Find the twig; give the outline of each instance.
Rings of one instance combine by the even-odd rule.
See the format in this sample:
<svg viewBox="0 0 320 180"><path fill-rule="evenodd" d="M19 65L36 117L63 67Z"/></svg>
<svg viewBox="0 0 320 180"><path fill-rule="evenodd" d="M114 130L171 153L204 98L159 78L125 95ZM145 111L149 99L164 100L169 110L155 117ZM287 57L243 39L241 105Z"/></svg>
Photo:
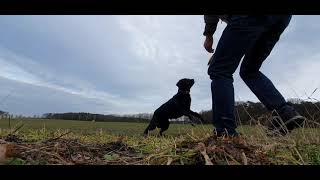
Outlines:
<svg viewBox="0 0 320 180"><path fill-rule="evenodd" d="M16 146L21 148L24 149L22 148L26 149L30 149L29 150L28 152L33 151L37 151L37 152L45 154L56 157L57 158L62 161L62 162L66 164L71 164L67 162L60 156L61 155L51 153L44 151L40 151L39 149L35 149L25 146L20 145L16 145Z"/></svg>
<svg viewBox="0 0 320 180"><path fill-rule="evenodd" d="M197 139L196 139L188 133L187 134L188 136L195 141L197 141Z"/></svg>
<svg viewBox="0 0 320 180"><path fill-rule="evenodd" d="M45 140L42 142L48 142L53 141L59 139L64 136L70 133L71 133L71 131L67 131L69 132L62 134L59 136L55 138L47 139L49 140Z"/></svg>
<svg viewBox="0 0 320 180"><path fill-rule="evenodd" d="M167 165L170 165L172 163L173 159L170 157L168 157L168 160Z"/></svg>
<svg viewBox="0 0 320 180"><path fill-rule="evenodd" d="M296 146L294 149L298 155L303 164L302 165L306 164L305 163L301 155L297 149Z"/></svg>
<svg viewBox="0 0 320 180"><path fill-rule="evenodd" d="M312 95L308 96L308 98L312 98L310 97L319 89L317 88L310 94Z"/></svg>
<svg viewBox="0 0 320 180"><path fill-rule="evenodd" d="M242 152L241 155L242 160L244 165L248 165L248 161L246 156L244 152Z"/></svg>
<svg viewBox="0 0 320 180"><path fill-rule="evenodd" d="M11 129L11 119L10 114L8 119L9 123L9 129Z"/></svg>
<svg viewBox="0 0 320 180"><path fill-rule="evenodd" d="M180 160L181 165L184 165L183 159L181 157Z"/></svg>
<svg viewBox="0 0 320 180"><path fill-rule="evenodd" d="M205 144L201 143L199 143L198 146L198 148L200 152L203 156L205 160L205 165L213 165L213 164L210 159L207 153L206 152L206 148Z"/></svg>
<svg viewBox="0 0 320 180"><path fill-rule="evenodd" d="M12 132L9 134L14 134L16 132L24 126L24 124L22 124L18 127Z"/></svg>
<svg viewBox="0 0 320 180"><path fill-rule="evenodd" d="M315 124L319 126L320 126L320 123L317 122L312 120L307 120L307 122L310 122Z"/></svg>
<svg viewBox="0 0 320 180"><path fill-rule="evenodd" d="M240 165L242 163L240 163L232 156L225 151L224 150L224 154L228 156L229 158L235 162Z"/></svg>

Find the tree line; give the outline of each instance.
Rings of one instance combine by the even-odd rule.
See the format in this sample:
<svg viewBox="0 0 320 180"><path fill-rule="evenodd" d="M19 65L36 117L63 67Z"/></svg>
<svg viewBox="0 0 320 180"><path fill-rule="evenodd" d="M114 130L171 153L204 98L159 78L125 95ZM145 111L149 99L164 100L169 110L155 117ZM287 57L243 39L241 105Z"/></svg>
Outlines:
<svg viewBox="0 0 320 180"><path fill-rule="evenodd" d="M46 113L37 118L53 119L72 120L86 121L107 122L149 122L152 117L153 113L144 113L123 115L109 114L110 115L87 113L89 112L69 112L65 113ZM260 123L264 125L266 121L271 118L271 113L266 109L262 103L256 102L247 101L245 102L235 102L235 115L237 124L247 125ZM320 102L316 102L304 101L297 99L290 99L289 101L295 108L300 114L317 123L320 123ZM212 113L211 109L206 111L201 111L199 114L204 118L204 124L208 124L212 122ZM182 118L170 120L174 123L185 123L188 118L186 117L180 117ZM0 114L8 116L8 113L4 112Z"/></svg>
<svg viewBox="0 0 320 180"><path fill-rule="evenodd" d="M248 125L256 124L260 123L261 124L266 124L266 120L267 121L271 119L273 113L273 115L277 115L278 114L274 111L275 112L270 112L265 108L263 104L259 102L253 102L249 101L245 102L236 102L235 107L235 116L237 124ZM290 99L289 102L301 115L317 123L320 123L320 102L316 102L304 101L297 99ZM204 111L200 112L205 121L205 123L211 123L212 119L212 111L210 110L208 111Z"/></svg>
<svg viewBox="0 0 320 180"><path fill-rule="evenodd" d="M84 112L69 112L67 113L49 113L43 114L42 118L49 119L53 119L72 120L87 121L106 122L148 122L150 118L151 115L146 113L135 114L131 115L114 115L110 114L110 115L99 114L95 114Z"/></svg>

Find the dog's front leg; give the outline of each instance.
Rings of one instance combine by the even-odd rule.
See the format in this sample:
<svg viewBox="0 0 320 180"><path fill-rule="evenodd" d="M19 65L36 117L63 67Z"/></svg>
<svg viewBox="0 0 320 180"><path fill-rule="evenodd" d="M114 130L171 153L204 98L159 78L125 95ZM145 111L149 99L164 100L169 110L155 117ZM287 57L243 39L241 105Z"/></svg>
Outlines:
<svg viewBox="0 0 320 180"><path fill-rule="evenodd" d="M185 113L187 114L183 114L188 117L192 126L195 127L194 121L193 117L194 118L190 113Z"/></svg>
<svg viewBox="0 0 320 180"><path fill-rule="evenodd" d="M204 122L204 120L201 115L197 113L190 110L189 114L190 113L193 117L194 116L198 118L203 122Z"/></svg>
<svg viewBox="0 0 320 180"><path fill-rule="evenodd" d="M185 116L187 116L190 120L192 126L195 126L194 122L192 121L194 121L193 118L192 113L191 113L188 111L184 109L180 108L179 109L180 113Z"/></svg>

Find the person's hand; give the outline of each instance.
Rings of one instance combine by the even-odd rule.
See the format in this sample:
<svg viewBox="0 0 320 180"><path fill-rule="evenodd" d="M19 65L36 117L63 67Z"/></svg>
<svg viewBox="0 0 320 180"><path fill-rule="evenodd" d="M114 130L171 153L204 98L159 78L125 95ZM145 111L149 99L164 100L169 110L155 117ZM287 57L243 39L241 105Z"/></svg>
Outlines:
<svg viewBox="0 0 320 180"><path fill-rule="evenodd" d="M204 47L209 53L213 53L213 47L212 49L213 43L213 37L211 36L206 36L206 38L204 42Z"/></svg>

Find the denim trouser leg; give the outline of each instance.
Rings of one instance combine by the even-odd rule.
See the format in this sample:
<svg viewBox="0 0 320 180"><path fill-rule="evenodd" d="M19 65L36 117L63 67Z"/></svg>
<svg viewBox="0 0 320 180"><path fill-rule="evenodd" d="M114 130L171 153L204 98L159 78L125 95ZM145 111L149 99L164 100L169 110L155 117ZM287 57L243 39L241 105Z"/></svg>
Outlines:
<svg viewBox="0 0 320 180"><path fill-rule="evenodd" d="M213 116L213 123L216 129L217 133L222 133L226 131L230 134L234 134L235 132L236 127L234 113L234 91L232 81L231 79L225 79L213 78L211 84L212 98L213 108L212 106ZM228 95L222 97L221 94L223 94Z"/></svg>
<svg viewBox="0 0 320 180"><path fill-rule="evenodd" d="M256 96L266 107L269 110L279 109L282 106L286 104L286 102L284 98L281 94L275 87L271 81L261 72L259 70L263 62L268 56L271 52L273 48L278 41L281 35L288 25L291 19L291 16L282 16L277 22L276 24L272 24L270 28L260 36L258 40L254 44L252 48L246 52L242 63L240 69L240 75L246 84L250 89Z"/></svg>
<svg viewBox="0 0 320 180"><path fill-rule="evenodd" d="M266 78L259 70L262 63L269 54L280 35L285 28L288 23L283 23L285 18L281 16L254 17L246 16L232 16L219 41L214 55L213 60L208 69L208 73L212 81L211 83L212 97L213 125L215 126L218 133L226 131L230 134L236 133L236 126L234 112L234 99L233 78L233 74L237 68L243 56L246 55L244 62L241 67L241 76L249 87L268 108L276 107L285 102L283 97L281 95L275 88L269 79ZM275 32L277 28L283 29L280 33L268 33L271 29ZM265 33L275 35L274 38L268 37ZM262 46L260 42L265 42L266 45ZM282 28L278 27L282 25Z"/></svg>

